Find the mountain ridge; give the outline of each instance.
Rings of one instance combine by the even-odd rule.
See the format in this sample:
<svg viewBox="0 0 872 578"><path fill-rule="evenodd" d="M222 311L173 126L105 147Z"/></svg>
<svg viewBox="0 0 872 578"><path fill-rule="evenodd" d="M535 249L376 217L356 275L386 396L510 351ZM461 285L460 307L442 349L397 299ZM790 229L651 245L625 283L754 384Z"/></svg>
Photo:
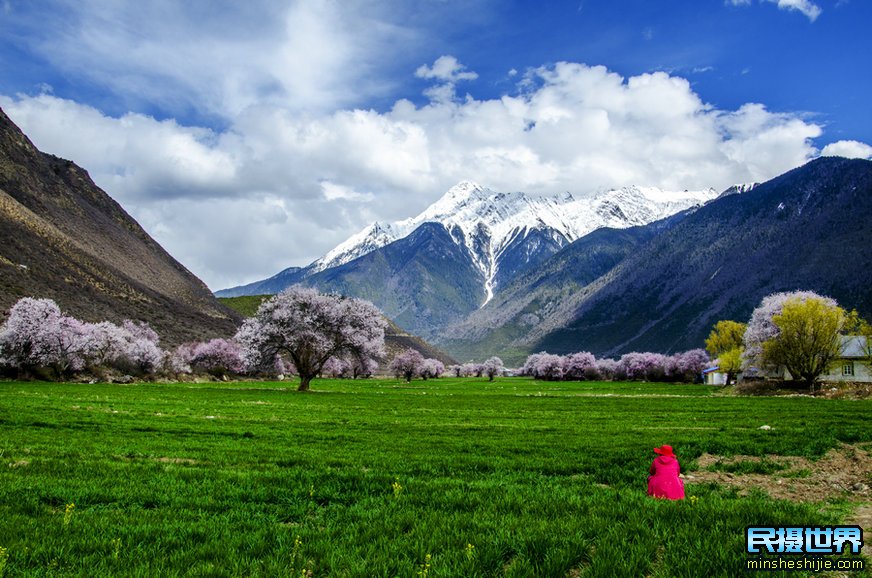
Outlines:
<svg viewBox="0 0 872 578"><path fill-rule="evenodd" d="M67 313L88 321L108 320L118 322L125 318L147 321L171 344L187 340L232 335L239 319L235 313L217 302L204 283L174 259L113 199L93 183L87 172L70 161L40 152L16 125L0 109L0 267L2 274L0 285L0 307L4 312L22 296L53 298Z"/></svg>
<svg viewBox="0 0 872 578"><path fill-rule="evenodd" d="M668 353L701 346L712 325L721 318L745 321L764 296L775 292L802 289L813 290L832 297L849 309L856 308L863 317L872 316L872 294L868 290L872 260L872 231L861 224L872 220L872 162L823 156L741 194L726 196L707 204L621 262L594 291L562 306L550 320L551 328L529 334L525 343L530 350L546 349L557 353L582 348L603 355L615 355L633 350L648 350ZM848 214L855 226L844 224Z"/></svg>
<svg viewBox="0 0 872 578"><path fill-rule="evenodd" d="M227 297L278 291L292 284L299 283L324 271L341 266L407 237L425 223L441 223L457 244L467 247L476 268L481 272L485 297L481 305L493 298L494 292L528 266L534 265L573 241L601 227L623 228L648 223L711 200L717 196L714 190L669 192L652 187L627 187L601 192L589 198L576 199L569 193L535 197L522 192L496 192L469 181L463 181L448 190L441 198L415 217L392 223L374 223L353 235L307 267L286 269L269 278L246 285L217 291L216 296Z"/></svg>

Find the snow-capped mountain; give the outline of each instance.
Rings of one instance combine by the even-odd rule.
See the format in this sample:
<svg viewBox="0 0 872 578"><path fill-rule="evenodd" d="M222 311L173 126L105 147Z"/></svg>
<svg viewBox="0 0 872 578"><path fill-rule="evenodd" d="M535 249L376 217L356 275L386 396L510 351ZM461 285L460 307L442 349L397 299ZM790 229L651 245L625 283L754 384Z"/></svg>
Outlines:
<svg viewBox="0 0 872 578"><path fill-rule="evenodd" d="M416 217L388 224L374 223L346 240L310 266L310 270L314 273L337 267L408 236L424 223L442 224L457 244L468 249L475 266L485 279L485 303L492 298L494 290L505 278L507 272L517 269L543 250L549 255L569 243L601 227L622 228L647 224L716 198L718 194L713 190L672 192L650 187L630 187L602 192L593 196L577 199L568 193L551 196L534 196L522 192L506 193L495 192L472 182L462 182L447 191L445 195Z"/></svg>
<svg viewBox="0 0 872 578"><path fill-rule="evenodd" d="M720 198L736 194L741 194L746 193L752 190L757 187L761 183L742 183L733 185L722 192L718 197Z"/></svg>
<svg viewBox="0 0 872 578"><path fill-rule="evenodd" d="M544 197L520 193L497 193L471 183L460 183L418 216L394 223L372 225L307 267L287 269L268 279L220 292L221 296L253 295L278 292L297 283L371 301L403 329L432 341L459 359L483 359L495 354L520 364L527 353L544 350L561 353L585 350L608 356L635 350L669 352L699 346L717 319L744 319L765 294L798 288L811 288L869 312L868 276L858 275L856 264L868 261L865 254L843 249L871 246L863 241L864 228L840 226L848 212L860 223L872 208L872 162L825 157L762 184L732 186L719 197L714 191L668 192L652 188L630 187L578 198L568 194Z"/></svg>

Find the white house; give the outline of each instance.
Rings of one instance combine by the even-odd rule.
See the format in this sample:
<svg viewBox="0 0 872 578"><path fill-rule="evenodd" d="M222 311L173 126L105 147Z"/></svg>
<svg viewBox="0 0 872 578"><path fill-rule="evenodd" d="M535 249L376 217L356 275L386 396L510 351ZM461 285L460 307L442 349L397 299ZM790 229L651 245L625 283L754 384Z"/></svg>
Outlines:
<svg viewBox="0 0 872 578"><path fill-rule="evenodd" d="M706 385L717 385L721 386L726 385L727 376L726 372L722 372L719 366L718 366L708 368L703 371L704 380Z"/></svg>
<svg viewBox="0 0 872 578"><path fill-rule="evenodd" d="M869 362L869 352L866 337L862 336L842 336L842 352L840 357L830 368L829 372L820 376L820 381L831 382L847 381L860 382L872 382L872 369Z"/></svg>
<svg viewBox="0 0 872 578"><path fill-rule="evenodd" d="M870 363L870 352L867 346L867 339L863 336L841 336L841 355L833 363L827 372L820 375L817 381L826 382L862 382L867 383L872 382L872 363ZM752 368L745 373L749 376L753 376L758 379L791 380L793 376L782 366L777 368Z"/></svg>

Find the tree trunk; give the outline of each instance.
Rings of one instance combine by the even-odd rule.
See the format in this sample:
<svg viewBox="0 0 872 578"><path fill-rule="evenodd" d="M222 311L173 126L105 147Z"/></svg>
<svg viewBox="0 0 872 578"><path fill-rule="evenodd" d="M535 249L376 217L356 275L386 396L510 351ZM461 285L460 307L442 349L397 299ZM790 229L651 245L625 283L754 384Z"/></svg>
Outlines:
<svg viewBox="0 0 872 578"><path fill-rule="evenodd" d="M300 384L297 391L302 392L309 391L310 387L310 383L312 378L311 376L300 374Z"/></svg>

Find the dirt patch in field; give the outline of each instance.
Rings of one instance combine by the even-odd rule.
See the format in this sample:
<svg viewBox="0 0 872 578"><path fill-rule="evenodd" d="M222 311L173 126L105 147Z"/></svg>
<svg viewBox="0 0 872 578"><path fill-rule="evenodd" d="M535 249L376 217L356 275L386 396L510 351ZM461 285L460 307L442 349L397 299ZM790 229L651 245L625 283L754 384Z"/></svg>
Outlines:
<svg viewBox="0 0 872 578"><path fill-rule="evenodd" d="M136 456L129 456L115 455L114 458L119 460L126 461L147 460L160 463L171 464L196 465L201 464L201 461L190 458L168 457Z"/></svg>
<svg viewBox="0 0 872 578"><path fill-rule="evenodd" d="M684 476L688 483L715 483L740 488L740 494L745 494L753 488L764 490L774 498L805 502L819 501L834 498L842 498L852 501L865 501L872 498L872 457L868 451L857 446L845 444L828 452L821 458L815 461L803 457L771 455L764 457L744 456L722 457L705 453L697 459L699 469ZM717 470L735 470L737 465L764 464L780 468L772 473L748 473ZM754 465L744 469L753 471Z"/></svg>
<svg viewBox="0 0 872 578"><path fill-rule="evenodd" d="M856 504L854 511L846 520L846 524L855 524L867 530L872 529L872 460L869 451L854 445L845 444L833 449L816 461L801 457L770 455L764 457L744 456L722 457L705 453L697 459L699 470L688 473L684 476L687 484L712 483L739 488L740 495L747 495L751 489L761 489L774 498L802 502L816 502L834 498L840 498ZM743 473L717 470L753 470L758 467L762 470L780 468L772 473Z"/></svg>
<svg viewBox="0 0 872 578"><path fill-rule="evenodd" d="M869 532L872 528L872 504L868 503L865 503L860 505L846 521L846 524L857 525L864 529L864 532Z"/></svg>
<svg viewBox="0 0 872 578"><path fill-rule="evenodd" d="M817 385L814 392L810 392L805 385L790 387L782 381L772 381L747 381L741 384L724 388L716 395L765 396L816 397L830 399L866 400L872 397L872 384L863 382L845 382L821 383Z"/></svg>
<svg viewBox="0 0 872 578"><path fill-rule="evenodd" d="M157 458L153 458L153 460L162 463L182 464L189 465L195 465L200 463L198 460L187 458L159 457Z"/></svg>

